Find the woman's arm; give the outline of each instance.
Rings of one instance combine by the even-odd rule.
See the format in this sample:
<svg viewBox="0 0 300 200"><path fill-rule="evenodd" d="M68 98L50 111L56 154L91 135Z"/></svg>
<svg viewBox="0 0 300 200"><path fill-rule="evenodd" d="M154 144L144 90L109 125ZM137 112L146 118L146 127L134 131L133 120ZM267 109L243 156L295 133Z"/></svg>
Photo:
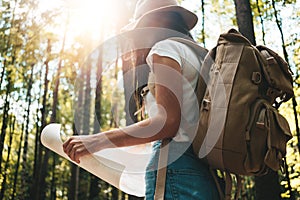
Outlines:
<svg viewBox="0 0 300 200"><path fill-rule="evenodd" d="M170 58L153 55L153 65L155 76L155 94L158 107L158 112L155 116L126 127L90 135L72 136L63 144L63 148L66 154L74 161L78 163L80 162L80 157L89 154L108 148L129 146L142 144L166 138L171 138L175 136L178 130L180 124L181 114L182 86L181 66L174 60Z"/></svg>

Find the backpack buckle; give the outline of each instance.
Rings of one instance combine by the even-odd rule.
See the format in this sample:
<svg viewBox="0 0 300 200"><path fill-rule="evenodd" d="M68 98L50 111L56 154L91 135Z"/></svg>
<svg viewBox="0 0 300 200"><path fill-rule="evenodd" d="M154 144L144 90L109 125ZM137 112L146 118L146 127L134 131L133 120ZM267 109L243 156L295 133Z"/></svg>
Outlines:
<svg viewBox="0 0 300 200"><path fill-rule="evenodd" d="M268 64L271 65L277 64L277 62L275 58L273 57L270 57L266 58Z"/></svg>
<svg viewBox="0 0 300 200"><path fill-rule="evenodd" d="M210 100L207 99L203 99L202 105L202 109L207 111L210 110L210 104L211 104Z"/></svg>
<svg viewBox="0 0 300 200"><path fill-rule="evenodd" d="M145 97L149 91L150 90L148 86L145 86L141 91L140 95L143 97Z"/></svg>
<svg viewBox="0 0 300 200"><path fill-rule="evenodd" d="M274 89L276 88L269 87L266 92L266 95L271 98L271 101L274 102L276 101L276 98L282 96L282 93L284 93L280 90Z"/></svg>

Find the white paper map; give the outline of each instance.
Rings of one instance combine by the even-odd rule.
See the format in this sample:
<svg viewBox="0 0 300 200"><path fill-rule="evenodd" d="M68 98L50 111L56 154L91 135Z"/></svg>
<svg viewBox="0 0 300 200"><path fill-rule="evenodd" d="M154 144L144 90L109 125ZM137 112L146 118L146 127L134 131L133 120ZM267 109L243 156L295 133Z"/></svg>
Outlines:
<svg viewBox="0 0 300 200"><path fill-rule="evenodd" d="M151 148L150 144L146 145L121 148L108 149L80 158L80 165L70 160L68 156L64 152L62 147L63 143L60 132L61 124L57 124L53 123L46 126L43 130L41 134L41 141L43 145L53 151L77 165L82 168L95 175L101 179L114 186L126 193L140 197L145 196L145 182L144 178L147 164L150 158L151 152Z"/></svg>

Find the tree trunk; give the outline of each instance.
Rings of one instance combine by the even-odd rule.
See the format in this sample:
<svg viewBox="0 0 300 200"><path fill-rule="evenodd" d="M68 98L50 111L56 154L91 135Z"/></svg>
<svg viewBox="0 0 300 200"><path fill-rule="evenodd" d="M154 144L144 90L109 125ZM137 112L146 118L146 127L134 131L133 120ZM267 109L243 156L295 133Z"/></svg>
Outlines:
<svg viewBox="0 0 300 200"><path fill-rule="evenodd" d="M73 128L73 135L78 135L82 134L83 130L83 117L82 119L83 112L84 90L83 92L84 86L84 74L82 69L80 76L78 81L77 79L78 84L79 85L75 87L78 89L78 99L76 103L75 104L75 110ZM68 199L71 200L76 200L78 199L79 191L79 183L80 168L76 165L72 163L71 164L71 179L69 185Z"/></svg>
<svg viewBox="0 0 300 200"><path fill-rule="evenodd" d="M252 11L250 5L250 1L248 0L234 0L236 12L237 21L239 30L241 33L243 35L250 40L250 42L254 45L256 45L255 37L254 32L253 22L252 15Z"/></svg>
<svg viewBox="0 0 300 200"><path fill-rule="evenodd" d="M256 200L280 200L280 188L278 176L278 173L274 171L270 170L270 172L264 176L256 177L255 178L256 197Z"/></svg>
<svg viewBox="0 0 300 200"><path fill-rule="evenodd" d="M88 200L95 200L99 199L100 190L99 185L99 178L92 174L90 174L90 182L89 195Z"/></svg>
<svg viewBox="0 0 300 200"><path fill-rule="evenodd" d="M33 194L35 190L35 189L32 188L36 188L38 178L38 169L37 167L40 160L39 152L40 146L40 134L41 128L39 124L41 121L41 119L39 115L40 114L40 110L41 109L37 108L36 113L36 128L34 148L34 157L33 172L32 176L33 178L32 183L30 186L30 199L34 199L34 195ZM39 89L40 87L39 93L42 94L42 89L43 85L42 78L42 71L44 70L40 70L39 78L38 78L40 81ZM40 106L41 97L40 95L39 98L37 101Z"/></svg>
<svg viewBox="0 0 300 200"><path fill-rule="evenodd" d="M10 27L9 35L7 36L7 40L5 37L6 42L5 53L4 51L3 55L8 54L9 49L13 49L13 46L11 44L11 39L12 35L11 34L11 29L16 26L14 26L15 22L15 18L16 12L15 12L17 5L17 0L14 0L14 4L12 5L15 5L12 10L11 16L12 15L11 19L10 24L7 24L2 27L6 26L9 27ZM7 64L7 60L5 58L3 65L2 72L1 70L0 85L0 91L1 89L4 78L6 68ZM9 10L11 9L10 6L12 4L8 4L8 7L5 9ZM1 5L5 3L3 1Z"/></svg>
<svg viewBox="0 0 300 200"><path fill-rule="evenodd" d="M50 200L56 200L56 178L55 173L56 175L55 171L56 161L57 156L55 152L51 152L52 154L52 171L51 175L52 175L51 179L50 194Z"/></svg>
<svg viewBox="0 0 300 200"><path fill-rule="evenodd" d="M298 151L300 154L300 132L299 123L297 109L297 103L295 95L292 99L293 110L295 121L296 129L297 141L298 139L297 143Z"/></svg>
<svg viewBox="0 0 300 200"><path fill-rule="evenodd" d="M6 182L8 170L10 158L12 143L13 135L15 127L16 118L12 116L10 118L10 134L8 146L8 149L6 161L3 171L1 170L3 173L3 178L1 186L0 199L1 200L5 199L5 196L4 196L6 189ZM8 199L8 196L7 197Z"/></svg>
<svg viewBox="0 0 300 200"><path fill-rule="evenodd" d="M22 159L22 168L21 177L22 175L21 187L23 191L23 197L24 199L28 199L30 193L29 192L29 185L30 187L29 178L30 180L28 171L29 172L27 159L28 145L29 127L30 113L31 101L32 103L31 92L33 79L33 75L34 65L32 65L31 68L31 74L29 79L27 93L26 98L26 102L28 102L28 104L26 110L26 119L25 130L24 141Z"/></svg>
<svg viewBox="0 0 300 200"><path fill-rule="evenodd" d="M83 122L82 117L83 97L83 92L84 84L83 86L84 75L83 71L79 72L81 73L77 82L76 86L78 98L77 102L75 102L75 107L73 129L73 135L78 135L82 133L82 126ZM79 175L80 171L78 166L72 163L71 164L71 177L69 185L68 199L71 200L76 200L78 199L79 187Z"/></svg>
<svg viewBox="0 0 300 200"><path fill-rule="evenodd" d="M39 196L41 192L41 187L40 182L41 180L42 170L43 152L46 152L47 150L44 146L40 145L40 134L41 133L37 132L36 137L36 143L37 153L35 162L34 167L34 175L33 182L31 190L31 198L29 199L35 200L39 200ZM48 56L44 64L45 64L44 86L44 90L42 99L41 118L41 130L46 126L47 108L48 84L49 85L48 75L49 69L49 64L50 58L49 58L51 51L51 41L52 40L48 39L47 44L47 56Z"/></svg>
<svg viewBox="0 0 300 200"><path fill-rule="evenodd" d="M18 177L19 173L19 169L21 157L22 144L23 138L24 124L22 124L22 125L19 143L17 154L17 162L15 168L14 178L13 183L13 187L12 191L11 200L14 200L16 195L17 190L16 186L17 186ZM24 117L25 119L25 116Z"/></svg>
<svg viewBox="0 0 300 200"><path fill-rule="evenodd" d="M201 5L202 21L202 25L201 32L203 47L206 48L206 43L205 39L206 41L205 30L205 10L204 8L205 4L204 0L201 0Z"/></svg>
<svg viewBox="0 0 300 200"><path fill-rule="evenodd" d="M95 94L95 108L94 113L95 113L93 125L93 133L95 134L101 131L101 126L100 128L101 120L101 108L102 88L102 50L101 48L98 55L97 70L97 74L96 76L97 82ZM99 198L100 189L102 189L99 186L99 178L98 178L92 174L91 173L90 178L89 200L94 200L98 198Z"/></svg>
<svg viewBox="0 0 300 200"><path fill-rule="evenodd" d="M79 167L76 165L72 163L70 163L71 167L71 176L69 184L68 197L69 200L77 200L78 194L78 190L79 174ZM75 124L73 124L73 131L74 135L77 135L77 130L76 132Z"/></svg>
<svg viewBox="0 0 300 200"><path fill-rule="evenodd" d="M112 186L111 187L111 199L114 200L118 200L119 198L119 191L116 187Z"/></svg>
<svg viewBox="0 0 300 200"><path fill-rule="evenodd" d="M266 45L265 38L265 31L264 22L261 11L259 4L259 0L256 0L256 7L258 12L261 25L261 31L262 35L263 45Z"/></svg>
<svg viewBox="0 0 300 200"><path fill-rule="evenodd" d="M84 69L85 79L84 101L83 110L83 130L82 134L85 135L89 135L90 133L90 117L91 99L91 62L90 58L88 58L86 64L86 68Z"/></svg>
<svg viewBox="0 0 300 200"><path fill-rule="evenodd" d="M10 105L9 101L9 97L11 85L11 80L8 80L7 89L6 88L6 93L3 111L2 125L1 129L0 140L0 165L1 167L3 155L4 143L6 135L6 131L8 123L8 117L9 105Z"/></svg>
<svg viewBox="0 0 300 200"><path fill-rule="evenodd" d="M2 163L3 153L4 143L6 135L6 131L8 124L8 120L9 116L8 113L10 108L10 104L9 97L10 93L13 88L13 83L11 79L11 75L12 73L11 69L8 69L7 72L7 81L5 97L3 112L2 124L0 136L0 168ZM15 52L12 52L12 59L11 64L15 64Z"/></svg>
<svg viewBox="0 0 300 200"><path fill-rule="evenodd" d="M83 112L83 116L79 116L83 118L82 130L81 134L84 135L88 135L90 132L90 117L91 97L90 99L91 91L91 58L88 58L83 69L84 79L84 95ZM89 172L80 168L79 177L79 188L78 186L79 191L78 196L79 194L78 199L87 199L89 196L89 179L90 177Z"/></svg>

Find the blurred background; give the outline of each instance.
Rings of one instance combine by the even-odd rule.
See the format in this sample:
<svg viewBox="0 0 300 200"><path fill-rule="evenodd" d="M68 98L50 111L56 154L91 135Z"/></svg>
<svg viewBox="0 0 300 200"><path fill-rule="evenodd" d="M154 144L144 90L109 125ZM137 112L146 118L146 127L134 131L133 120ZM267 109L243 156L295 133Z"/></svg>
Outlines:
<svg viewBox="0 0 300 200"><path fill-rule="evenodd" d="M116 60L107 59L105 55L106 50L102 43L119 34L121 28L129 22L135 7L136 0L0 0L0 126L1 130L0 141L0 200L16 199L45 200L63 199L78 200L87 199L91 200L100 199L142 199L126 194L76 166L43 147L39 140L41 131L45 125L54 122L62 124L62 138L75 134L91 134L132 123L142 119L142 116L134 116L123 108L129 105L131 112L138 109L133 97L125 92L132 90L133 82L122 77L132 66L132 62L117 56ZM273 172L262 177L246 177L243 182L242 199L300 199L300 150L299 132L300 92L300 2L295 0L242 0L221 0L217 1L197 0L180 0L180 4L198 15L200 21L191 32L197 42L208 49L215 47L218 35L233 27L239 30L255 44L265 45L277 52L288 62L294 74L294 84L295 98L281 106L280 111L289 121L293 135L287 146L287 174ZM246 5L251 16L246 21L242 21ZM131 79L138 78L133 73ZM75 129L74 121L78 122Z"/></svg>

